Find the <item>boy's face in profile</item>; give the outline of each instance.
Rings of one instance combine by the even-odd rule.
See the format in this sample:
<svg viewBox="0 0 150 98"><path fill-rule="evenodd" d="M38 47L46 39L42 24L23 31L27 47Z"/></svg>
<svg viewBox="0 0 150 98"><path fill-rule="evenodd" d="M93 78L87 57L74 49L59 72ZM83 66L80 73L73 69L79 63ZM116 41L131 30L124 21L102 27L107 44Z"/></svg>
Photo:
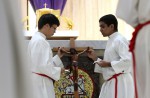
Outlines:
<svg viewBox="0 0 150 98"><path fill-rule="evenodd" d="M104 37L110 36L113 32L114 28L115 27L111 25L114 25L112 24L108 26L105 22L100 21L99 23L100 31Z"/></svg>
<svg viewBox="0 0 150 98"><path fill-rule="evenodd" d="M46 27L47 34L45 35L49 36L53 36L56 31L56 30L58 26L55 24L54 24L51 26L48 24L45 25Z"/></svg>

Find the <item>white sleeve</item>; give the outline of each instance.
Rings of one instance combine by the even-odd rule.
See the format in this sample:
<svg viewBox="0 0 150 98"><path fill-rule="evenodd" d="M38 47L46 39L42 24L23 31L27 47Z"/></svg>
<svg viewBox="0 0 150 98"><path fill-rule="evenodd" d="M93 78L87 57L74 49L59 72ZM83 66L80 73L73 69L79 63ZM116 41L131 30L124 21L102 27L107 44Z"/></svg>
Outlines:
<svg viewBox="0 0 150 98"><path fill-rule="evenodd" d="M53 57L53 61L56 67L59 67L64 68L64 66L61 60L58 55L56 55Z"/></svg>
<svg viewBox="0 0 150 98"><path fill-rule="evenodd" d="M116 41L116 51L118 54L120 58L120 60L116 61L112 61L111 64L112 68L114 69L115 73L119 73L124 72L124 73L129 72L131 72L132 64L131 53L129 51L127 42L121 41L117 43Z"/></svg>
<svg viewBox="0 0 150 98"><path fill-rule="evenodd" d="M55 67L54 63L55 61L56 63L58 59L58 61L59 62L58 58L57 60L56 58L54 62L53 62L52 55L50 55L50 49L49 45L46 45L48 44L42 41L39 41L37 42L32 45L31 52L30 52L32 64L33 64L32 69L33 72L44 74L50 77L55 80L58 80L60 77L61 72L61 68L59 67Z"/></svg>

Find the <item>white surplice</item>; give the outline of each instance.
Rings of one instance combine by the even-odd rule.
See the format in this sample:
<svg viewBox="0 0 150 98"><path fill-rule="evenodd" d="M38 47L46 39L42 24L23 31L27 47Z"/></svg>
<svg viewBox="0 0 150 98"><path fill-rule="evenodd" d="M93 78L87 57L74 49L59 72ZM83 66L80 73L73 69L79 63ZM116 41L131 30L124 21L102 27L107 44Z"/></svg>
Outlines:
<svg viewBox="0 0 150 98"><path fill-rule="evenodd" d="M32 37L31 41L29 42L28 49L28 53L30 57L32 64L32 70L32 75L34 86L34 96L35 94L34 98L55 98L55 94L53 85L53 81L50 79L46 77L40 76L34 73L33 72L44 74L50 77L55 80L58 80L60 77L61 71L61 67L63 67L63 64L58 55L55 55L53 58L53 54L49 43L47 42L46 37L45 35L40 32L36 32Z"/></svg>
<svg viewBox="0 0 150 98"><path fill-rule="evenodd" d="M128 41L121 35L117 32L116 32L109 36L109 39L107 43L104 55L104 61L106 61L111 62L111 66L113 67L107 67L103 68L96 64L95 65L95 72L102 73L104 80L106 80L102 86L99 98L114 98L115 96L115 79L112 79L108 81L106 81L114 75L114 74L123 73L117 77L118 81L118 93L117 98L133 98L134 94L134 90L133 79L131 75L132 64L131 59L131 55L128 51ZM100 60L99 58L98 60Z"/></svg>
<svg viewBox="0 0 150 98"><path fill-rule="evenodd" d="M134 49L136 64L136 76L137 82L138 98L149 98L150 96L150 92L149 94L150 88L150 76L149 78L150 72L150 52L150 24L141 29L138 34L136 40L135 49ZM133 27L141 23L146 23L144 22L150 21L150 0L119 0L116 14L117 16L125 21Z"/></svg>

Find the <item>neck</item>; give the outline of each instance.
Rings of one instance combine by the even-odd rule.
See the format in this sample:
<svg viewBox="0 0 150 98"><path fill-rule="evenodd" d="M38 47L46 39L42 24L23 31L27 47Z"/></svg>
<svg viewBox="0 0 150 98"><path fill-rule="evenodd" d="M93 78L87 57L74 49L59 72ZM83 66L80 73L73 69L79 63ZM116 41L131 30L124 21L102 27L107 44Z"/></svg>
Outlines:
<svg viewBox="0 0 150 98"><path fill-rule="evenodd" d="M115 33L116 32L112 32L108 37L110 38L111 35Z"/></svg>
<svg viewBox="0 0 150 98"><path fill-rule="evenodd" d="M109 36L115 33L115 32L114 30L112 33L111 32Z"/></svg>
<svg viewBox="0 0 150 98"><path fill-rule="evenodd" d="M46 32L45 34L44 30L40 29L42 30L37 30L42 33L46 36Z"/></svg>

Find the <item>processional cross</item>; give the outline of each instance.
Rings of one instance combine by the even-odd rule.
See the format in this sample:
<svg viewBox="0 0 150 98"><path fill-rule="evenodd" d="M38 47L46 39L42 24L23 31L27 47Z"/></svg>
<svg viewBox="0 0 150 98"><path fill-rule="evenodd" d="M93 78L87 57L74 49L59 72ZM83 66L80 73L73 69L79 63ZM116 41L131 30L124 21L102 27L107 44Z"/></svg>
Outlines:
<svg viewBox="0 0 150 98"><path fill-rule="evenodd" d="M74 89L74 98L79 98L78 85L78 56L83 53L85 52L89 52L87 51L91 48L90 47L84 48L85 47L80 48L82 47L78 48L75 48L75 39L74 38L70 38L70 47L69 51L67 50L62 50L62 52L66 53L70 55L71 55L71 60L72 64L71 68L73 73L73 77ZM55 48L53 48L53 51L57 51L58 47L57 49Z"/></svg>
<svg viewBox="0 0 150 98"><path fill-rule="evenodd" d="M44 3L44 7L45 9L48 4L46 3Z"/></svg>

